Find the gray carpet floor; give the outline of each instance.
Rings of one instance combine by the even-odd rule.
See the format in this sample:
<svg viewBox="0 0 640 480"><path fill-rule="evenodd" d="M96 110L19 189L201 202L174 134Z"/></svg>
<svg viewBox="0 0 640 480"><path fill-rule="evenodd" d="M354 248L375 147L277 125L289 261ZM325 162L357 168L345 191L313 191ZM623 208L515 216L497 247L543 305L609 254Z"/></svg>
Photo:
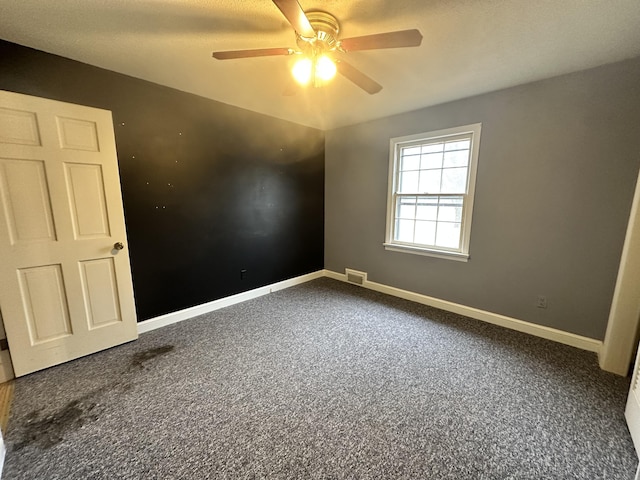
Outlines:
<svg viewBox="0 0 640 480"><path fill-rule="evenodd" d="M8 450L4 479L356 479L633 479L637 460L623 417L629 380L600 371L594 354L327 279L320 279L142 335L138 341L18 379L7 439Z"/></svg>

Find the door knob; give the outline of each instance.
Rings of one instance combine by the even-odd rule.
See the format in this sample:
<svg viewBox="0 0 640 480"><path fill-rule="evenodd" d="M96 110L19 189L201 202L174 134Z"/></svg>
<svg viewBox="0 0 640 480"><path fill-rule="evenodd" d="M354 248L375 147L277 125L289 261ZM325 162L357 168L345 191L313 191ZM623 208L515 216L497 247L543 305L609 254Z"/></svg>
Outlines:
<svg viewBox="0 0 640 480"><path fill-rule="evenodd" d="M120 250L124 249L124 244L121 242L116 242L113 247L114 247L115 250Z"/></svg>

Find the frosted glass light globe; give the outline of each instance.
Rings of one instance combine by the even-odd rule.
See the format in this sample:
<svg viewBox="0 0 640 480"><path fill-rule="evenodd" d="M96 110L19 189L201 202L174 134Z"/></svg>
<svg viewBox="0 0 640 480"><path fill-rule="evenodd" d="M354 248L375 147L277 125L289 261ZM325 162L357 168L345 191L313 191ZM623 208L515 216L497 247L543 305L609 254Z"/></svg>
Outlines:
<svg viewBox="0 0 640 480"><path fill-rule="evenodd" d="M295 63L292 69L292 73L296 81L302 85L306 85L310 82L312 73L312 61L307 58L302 58Z"/></svg>

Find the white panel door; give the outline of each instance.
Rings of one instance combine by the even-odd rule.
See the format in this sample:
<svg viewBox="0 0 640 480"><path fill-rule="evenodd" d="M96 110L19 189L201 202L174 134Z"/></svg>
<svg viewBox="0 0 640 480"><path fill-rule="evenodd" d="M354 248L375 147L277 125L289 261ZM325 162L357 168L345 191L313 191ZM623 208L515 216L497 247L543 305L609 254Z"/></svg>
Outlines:
<svg viewBox="0 0 640 480"><path fill-rule="evenodd" d="M137 338L137 327L111 112L8 92L0 91L0 305L15 374L20 376L114 346Z"/></svg>

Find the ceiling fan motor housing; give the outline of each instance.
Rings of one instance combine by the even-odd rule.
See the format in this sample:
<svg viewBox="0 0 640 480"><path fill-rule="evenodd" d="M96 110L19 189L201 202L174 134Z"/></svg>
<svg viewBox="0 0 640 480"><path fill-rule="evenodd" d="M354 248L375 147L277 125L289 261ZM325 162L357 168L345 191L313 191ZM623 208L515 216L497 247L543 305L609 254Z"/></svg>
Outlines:
<svg viewBox="0 0 640 480"><path fill-rule="evenodd" d="M309 11L305 13L309 22L316 33L316 37L312 39L308 39L299 35L297 37L297 43L299 47L303 52L309 49L310 45L323 52L327 52L335 50L338 46L338 42L337 38L340 30L340 26L338 20L332 15L323 11Z"/></svg>

